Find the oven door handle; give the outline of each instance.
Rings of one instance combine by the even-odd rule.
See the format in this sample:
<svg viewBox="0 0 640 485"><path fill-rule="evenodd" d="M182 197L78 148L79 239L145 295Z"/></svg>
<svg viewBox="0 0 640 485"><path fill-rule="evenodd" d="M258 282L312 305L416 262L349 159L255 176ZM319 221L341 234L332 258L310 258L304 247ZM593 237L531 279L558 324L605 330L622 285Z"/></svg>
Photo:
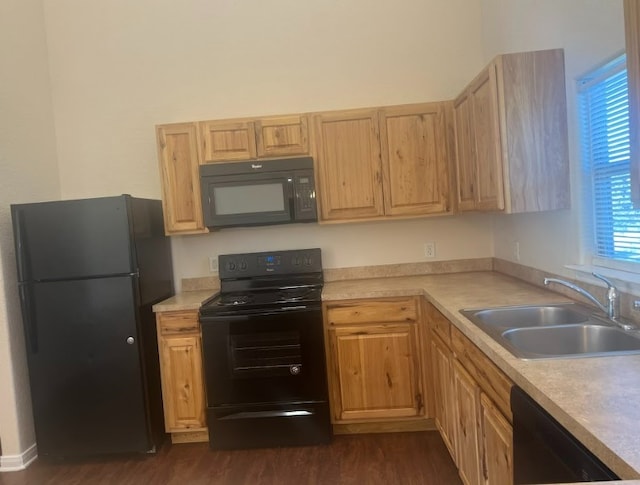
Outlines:
<svg viewBox="0 0 640 485"><path fill-rule="evenodd" d="M277 410L267 411L245 412L234 413L218 419L221 420L256 419L257 418L270 418L291 417L310 416L315 414L313 410L303 409L295 409L293 410Z"/></svg>

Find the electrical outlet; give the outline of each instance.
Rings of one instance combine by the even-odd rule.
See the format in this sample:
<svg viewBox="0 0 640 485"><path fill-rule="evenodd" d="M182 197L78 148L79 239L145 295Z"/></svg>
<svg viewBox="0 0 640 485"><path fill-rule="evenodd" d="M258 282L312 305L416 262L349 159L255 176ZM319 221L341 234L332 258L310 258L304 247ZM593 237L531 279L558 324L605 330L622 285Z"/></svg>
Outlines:
<svg viewBox="0 0 640 485"><path fill-rule="evenodd" d="M218 267L218 258L216 257L209 257L209 266L210 272L214 273L218 273L219 268Z"/></svg>
<svg viewBox="0 0 640 485"><path fill-rule="evenodd" d="M435 258L435 242L428 242L424 243L424 254L425 258Z"/></svg>
<svg viewBox="0 0 640 485"><path fill-rule="evenodd" d="M514 242L513 251L513 256L516 262L520 262L520 245L518 241L516 241Z"/></svg>

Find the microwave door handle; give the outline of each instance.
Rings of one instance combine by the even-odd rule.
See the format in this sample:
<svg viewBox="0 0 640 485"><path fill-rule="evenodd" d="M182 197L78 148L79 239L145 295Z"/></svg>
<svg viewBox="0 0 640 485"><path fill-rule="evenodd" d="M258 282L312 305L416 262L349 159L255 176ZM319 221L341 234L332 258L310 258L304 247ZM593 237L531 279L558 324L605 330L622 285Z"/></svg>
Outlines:
<svg viewBox="0 0 640 485"><path fill-rule="evenodd" d="M294 189L295 185L295 178L292 174L287 176L286 191L286 196L288 201L290 218L295 221L296 214L296 210L295 191Z"/></svg>

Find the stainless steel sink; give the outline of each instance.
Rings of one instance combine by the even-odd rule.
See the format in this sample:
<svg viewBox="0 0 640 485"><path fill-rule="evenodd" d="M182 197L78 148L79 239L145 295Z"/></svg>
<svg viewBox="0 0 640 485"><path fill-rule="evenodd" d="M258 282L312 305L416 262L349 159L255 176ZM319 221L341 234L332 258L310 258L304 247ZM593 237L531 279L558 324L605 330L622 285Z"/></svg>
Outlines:
<svg viewBox="0 0 640 485"><path fill-rule="evenodd" d="M594 324L578 324L543 327L519 328L508 330L502 333L502 337L507 341L527 358L569 356L589 356L634 353L640 352L640 339L637 334L616 327Z"/></svg>
<svg viewBox="0 0 640 485"><path fill-rule="evenodd" d="M569 358L620 355L640 353L640 330L624 330L605 318L597 316L592 309L583 305L568 303L566 304L548 304L461 310L463 314L505 348L517 357L525 360L534 359Z"/></svg>
<svg viewBox="0 0 640 485"><path fill-rule="evenodd" d="M590 317L590 311L584 307L573 304L565 304L561 305L539 305L508 307L502 307L489 309L473 310L463 310L462 313L472 320L478 321L482 324L507 328L533 327L565 324L580 323L588 321Z"/></svg>

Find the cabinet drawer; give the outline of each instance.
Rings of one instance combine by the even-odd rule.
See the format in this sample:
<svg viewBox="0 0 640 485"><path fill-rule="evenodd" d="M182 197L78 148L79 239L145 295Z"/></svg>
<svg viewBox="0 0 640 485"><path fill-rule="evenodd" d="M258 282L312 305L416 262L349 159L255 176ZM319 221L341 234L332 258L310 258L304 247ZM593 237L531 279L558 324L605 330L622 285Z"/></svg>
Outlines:
<svg viewBox="0 0 640 485"><path fill-rule="evenodd" d="M415 322L418 318L418 313L417 302L415 298L397 298L399 299L377 300L355 300L337 303L329 303L325 306L326 310L327 321L329 325L386 322Z"/></svg>
<svg viewBox="0 0 640 485"><path fill-rule="evenodd" d="M178 312L159 313L157 316L158 331L160 335L177 335L189 333L199 332L200 328L197 311L176 311Z"/></svg>
<svg viewBox="0 0 640 485"><path fill-rule="evenodd" d="M451 325L448 319L439 311L432 304L428 304L427 309L427 316L430 328L436 334L451 348Z"/></svg>
<svg viewBox="0 0 640 485"><path fill-rule="evenodd" d="M485 354L456 328L452 326L451 333L452 349L456 357L464 366L476 381L484 392L488 395L500 410L503 415L511 422L512 416L510 405L510 391L513 384L505 374L487 358Z"/></svg>

